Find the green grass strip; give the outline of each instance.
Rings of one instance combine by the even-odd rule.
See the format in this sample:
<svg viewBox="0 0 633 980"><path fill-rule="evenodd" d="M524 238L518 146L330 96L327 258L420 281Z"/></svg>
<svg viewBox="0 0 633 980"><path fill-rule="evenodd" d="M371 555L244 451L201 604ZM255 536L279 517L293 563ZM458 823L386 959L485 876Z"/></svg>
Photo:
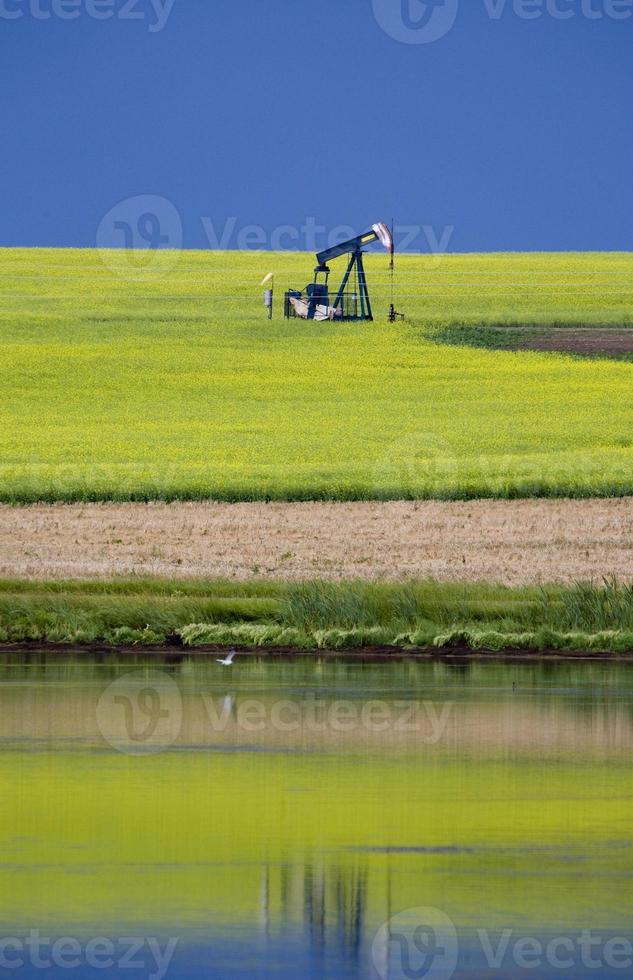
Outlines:
<svg viewBox="0 0 633 980"><path fill-rule="evenodd" d="M475 651L548 650L625 653L633 652L633 587L611 579L598 584L512 588L480 583L439 583L431 580L394 583L360 581L285 583L128 578L110 581L62 582L0 581L0 642L7 644L33 643L138 647L174 644L192 648L209 645L339 650L368 647L471 649Z"/></svg>

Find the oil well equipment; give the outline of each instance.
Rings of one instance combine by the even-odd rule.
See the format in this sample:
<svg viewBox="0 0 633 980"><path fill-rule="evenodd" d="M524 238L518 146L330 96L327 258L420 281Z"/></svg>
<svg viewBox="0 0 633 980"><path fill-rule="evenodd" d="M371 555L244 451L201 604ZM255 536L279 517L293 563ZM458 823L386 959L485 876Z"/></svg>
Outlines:
<svg viewBox="0 0 633 980"><path fill-rule="evenodd" d="M378 240L389 253L391 258L392 283L393 277L394 239L392 232L384 222L378 222L368 232L340 243L316 254L317 265L314 271L314 280L302 290L287 290L284 296L284 314L286 318L296 317L315 320L355 321L372 321L373 316L363 259L364 249ZM345 255L349 256L346 271L339 286L332 288L329 282L330 270L328 262ZM392 300L389 318L397 316Z"/></svg>

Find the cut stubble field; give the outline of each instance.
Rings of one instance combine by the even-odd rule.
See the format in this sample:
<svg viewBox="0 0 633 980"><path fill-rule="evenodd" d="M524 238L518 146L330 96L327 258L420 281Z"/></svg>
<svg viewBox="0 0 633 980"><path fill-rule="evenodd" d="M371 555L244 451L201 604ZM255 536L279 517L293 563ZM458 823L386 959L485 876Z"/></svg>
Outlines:
<svg viewBox="0 0 633 980"><path fill-rule="evenodd" d="M223 579L229 581L387 580L398 581L434 579L439 582L491 582L513 587L546 583L569 584L612 577L633 581L633 498L609 500L542 500L450 502L217 503L32 505L18 508L0 504L0 577L51 581L63 579L107 579L119 576L159 576L166 579Z"/></svg>
<svg viewBox="0 0 633 980"><path fill-rule="evenodd" d="M633 364L628 361L594 360L538 351L494 350L446 342L461 327L593 324L627 329L633 321L633 256L629 254L400 256L397 260L396 297L408 320L394 325L385 322L390 285L385 255L370 255L367 266L377 319L372 325L284 321L280 314L282 288L305 285L313 268L314 256L295 253L164 253L144 265L120 252L0 249L0 331L3 360L3 392L0 407L0 499L6 503L150 500L358 500L621 496L633 493ZM269 268L276 272L277 315L271 323L265 319L258 282Z"/></svg>

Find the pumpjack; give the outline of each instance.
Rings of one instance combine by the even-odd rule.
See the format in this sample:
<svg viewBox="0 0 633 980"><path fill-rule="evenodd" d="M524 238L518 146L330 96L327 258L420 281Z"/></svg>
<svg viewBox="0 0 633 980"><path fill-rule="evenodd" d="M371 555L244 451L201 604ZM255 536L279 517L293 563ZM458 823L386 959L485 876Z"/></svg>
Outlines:
<svg viewBox="0 0 633 980"><path fill-rule="evenodd" d="M347 321L372 321L373 317L363 260L363 249L377 241L381 243L390 254L393 269L394 242L392 233L386 224L381 222L373 225L370 231L317 253L314 281L306 286L303 291L289 290L284 295L284 314L286 318L298 316L304 319ZM340 285L336 291L330 289L329 282L330 269L327 263L343 255L349 255L347 269Z"/></svg>

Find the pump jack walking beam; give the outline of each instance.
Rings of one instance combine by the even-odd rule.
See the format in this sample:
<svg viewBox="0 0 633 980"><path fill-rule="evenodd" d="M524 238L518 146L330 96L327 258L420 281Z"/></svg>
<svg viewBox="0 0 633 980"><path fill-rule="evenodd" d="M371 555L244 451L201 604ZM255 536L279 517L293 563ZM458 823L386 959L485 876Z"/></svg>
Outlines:
<svg viewBox="0 0 633 980"><path fill-rule="evenodd" d="M364 234L338 244L317 254L318 268L324 271L327 262L345 254L354 253L372 244L380 238L376 229L380 226L375 226L375 228Z"/></svg>

